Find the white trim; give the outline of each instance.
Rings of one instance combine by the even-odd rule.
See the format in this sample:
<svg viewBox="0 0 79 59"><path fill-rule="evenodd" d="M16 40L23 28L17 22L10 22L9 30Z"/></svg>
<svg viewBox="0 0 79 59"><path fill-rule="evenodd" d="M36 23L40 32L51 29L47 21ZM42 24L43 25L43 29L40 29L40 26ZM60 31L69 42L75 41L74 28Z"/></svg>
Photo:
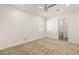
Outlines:
<svg viewBox="0 0 79 59"><path fill-rule="evenodd" d="M38 40L44 37L37 37L35 38L34 38L24 41L17 42L13 44L0 48L0 50L1 50L12 47L22 44L30 42L36 40Z"/></svg>

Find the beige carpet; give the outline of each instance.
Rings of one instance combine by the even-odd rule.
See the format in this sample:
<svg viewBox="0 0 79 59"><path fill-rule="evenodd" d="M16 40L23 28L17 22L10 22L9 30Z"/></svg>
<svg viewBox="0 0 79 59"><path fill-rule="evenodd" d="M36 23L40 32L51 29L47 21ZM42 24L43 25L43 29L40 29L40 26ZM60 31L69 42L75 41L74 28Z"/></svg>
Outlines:
<svg viewBox="0 0 79 59"><path fill-rule="evenodd" d="M28 43L22 44L18 46L6 49L5 49L1 51L0 52L1 55L63 55L66 54L64 55L72 54L70 55L75 54L73 55L79 54L79 45L69 43L62 41L50 39L38 39L40 40L33 41Z"/></svg>

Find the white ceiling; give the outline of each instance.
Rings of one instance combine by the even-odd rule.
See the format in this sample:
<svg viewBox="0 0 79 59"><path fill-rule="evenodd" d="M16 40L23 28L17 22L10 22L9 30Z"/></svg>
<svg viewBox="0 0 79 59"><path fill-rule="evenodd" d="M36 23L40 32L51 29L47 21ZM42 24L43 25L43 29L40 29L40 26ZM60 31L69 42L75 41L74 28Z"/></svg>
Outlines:
<svg viewBox="0 0 79 59"><path fill-rule="evenodd" d="M70 12L74 10L79 10L79 4L75 4L71 5L70 3L70 6L66 6L66 4L57 4L56 6L49 8L49 9L48 11L46 16L46 12L45 14L44 9L40 8L40 6L45 6L42 4L10 4L10 6L15 7L19 9L24 10L24 11L32 13L43 17L47 16L50 17L48 16L53 16L58 14L61 13ZM58 10L58 11L57 12L57 10Z"/></svg>

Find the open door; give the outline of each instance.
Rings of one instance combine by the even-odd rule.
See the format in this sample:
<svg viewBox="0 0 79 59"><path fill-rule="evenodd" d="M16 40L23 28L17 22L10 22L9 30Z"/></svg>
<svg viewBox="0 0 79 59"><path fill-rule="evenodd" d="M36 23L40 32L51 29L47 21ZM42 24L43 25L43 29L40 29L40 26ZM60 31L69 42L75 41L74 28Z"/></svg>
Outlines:
<svg viewBox="0 0 79 59"><path fill-rule="evenodd" d="M59 40L68 41L68 27L67 24L68 26L67 21L66 19L59 19L58 22L58 30L59 36Z"/></svg>

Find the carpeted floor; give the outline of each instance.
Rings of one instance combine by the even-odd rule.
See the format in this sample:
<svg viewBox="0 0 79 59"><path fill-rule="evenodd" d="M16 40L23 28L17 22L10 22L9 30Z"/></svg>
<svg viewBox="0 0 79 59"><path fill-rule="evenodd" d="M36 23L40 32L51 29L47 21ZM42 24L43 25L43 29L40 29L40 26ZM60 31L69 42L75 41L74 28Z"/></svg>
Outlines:
<svg viewBox="0 0 79 59"><path fill-rule="evenodd" d="M1 51L0 52L1 55L76 55L77 54L78 56L79 52L79 45L74 44L65 42L63 41L56 40L50 39L41 39L27 43L19 45L18 46L6 49L5 49Z"/></svg>

